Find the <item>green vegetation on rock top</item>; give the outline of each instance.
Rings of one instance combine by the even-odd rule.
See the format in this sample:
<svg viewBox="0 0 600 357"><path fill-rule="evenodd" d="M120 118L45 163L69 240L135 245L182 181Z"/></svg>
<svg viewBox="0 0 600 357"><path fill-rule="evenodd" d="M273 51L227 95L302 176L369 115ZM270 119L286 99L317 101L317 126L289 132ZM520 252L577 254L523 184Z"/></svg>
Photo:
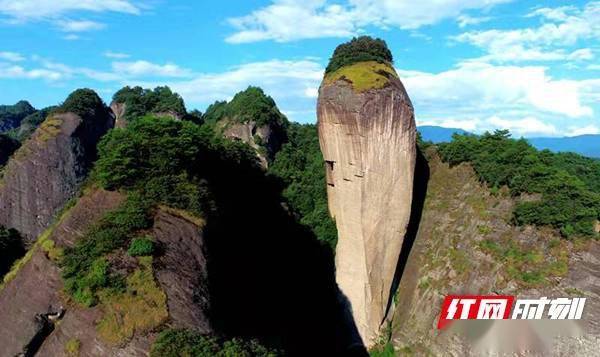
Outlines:
<svg viewBox="0 0 600 357"><path fill-rule="evenodd" d="M345 66L332 73L327 74L324 80L324 84L330 84L340 80L345 80L350 82L354 90L358 92L362 92L371 89L377 89L385 87L389 82L390 77L398 77L394 69L387 64L373 61L368 61L366 62L360 62Z"/></svg>
<svg viewBox="0 0 600 357"><path fill-rule="evenodd" d="M208 123L214 123L226 118L234 122L245 123L252 121L256 122L258 126L268 125L278 125L280 126L287 125L287 118L279 111L274 100L270 96L266 95L261 88L250 86L245 90L236 94L230 102L216 102L208 108L204 116L204 121Z"/></svg>
<svg viewBox="0 0 600 357"><path fill-rule="evenodd" d="M374 61L383 64L391 65L393 62L393 57L385 41L378 38L374 39L368 36L361 36L346 43L339 45L335 50L325 72L327 74L334 72L343 67L359 62Z"/></svg>
<svg viewBox="0 0 600 357"><path fill-rule="evenodd" d="M130 121L149 114L156 113L172 113L182 117L186 116L187 111L183 100L179 94L172 92L168 86L157 87L153 90L149 89L144 89L138 86L133 87L126 86L113 95L113 101L122 104L126 105L124 119Z"/></svg>
<svg viewBox="0 0 600 357"><path fill-rule="evenodd" d="M84 88L82 89L77 89L69 95L63 104L56 109L56 112L63 113L73 113L78 115L85 121L89 121L99 117L105 118L107 111L107 107L97 93L91 89Z"/></svg>
<svg viewBox="0 0 600 357"><path fill-rule="evenodd" d="M14 105L0 105L0 133L6 131L13 129L19 126L22 120L29 115L36 111L29 102L25 101L20 101Z"/></svg>

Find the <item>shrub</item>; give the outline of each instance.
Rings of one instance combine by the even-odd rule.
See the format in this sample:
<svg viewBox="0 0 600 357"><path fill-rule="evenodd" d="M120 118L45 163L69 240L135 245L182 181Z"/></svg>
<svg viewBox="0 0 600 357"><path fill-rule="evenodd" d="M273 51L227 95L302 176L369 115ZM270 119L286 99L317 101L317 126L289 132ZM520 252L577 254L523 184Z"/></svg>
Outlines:
<svg viewBox="0 0 600 357"><path fill-rule="evenodd" d="M439 144L439 152L443 160L453 166L465 162L471 163L479 178L490 187L508 186L512 195L516 196L525 193L534 193L541 194L542 200L520 202L513 211L514 222L519 225L532 224L540 226L551 226L558 229L566 238L575 235L594 236L593 223L600 215L600 196L598 192L600 179L600 165L598 161L573 154L554 154L546 150L539 151L534 148L524 139L513 140L507 130L500 130L493 133L486 133L480 136L465 134L454 134L452 142Z"/></svg>
<svg viewBox="0 0 600 357"><path fill-rule="evenodd" d="M99 335L103 340L115 345L119 345L131 339L136 332L143 334L161 325L168 318L167 301L166 295L154 280L151 257L142 257L140 261L140 268L127 278L125 291L117 291L109 289L102 291L100 298L104 315L97 327Z"/></svg>
<svg viewBox="0 0 600 357"><path fill-rule="evenodd" d="M335 50L331 59L330 60L325 73L331 73L345 66L359 62L370 61L374 61L391 65L393 62L393 57L385 41L378 38L374 39L368 36L361 36L346 43L339 45Z"/></svg>
<svg viewBox="0 0 600 357"><path fill-rule="evenodd" d="M216 102L208 108L203 118L206 123L214 123L222 119L227 118L236 122L245 123L251 121L255 121L259 127L268 124L280 126L286 126L288 122L286 117L280 112L274 100L270 96L266 95L261 88L250 86L245 90L237 93L229 103L225 102Z"/></svg>
<svg viewBox="0 0 600 357"><path fill-rule="evenodd" d="M85 121L90 120L96 117L104 117L108 114L107 109L104 103L97 93L91 89L83 88L85 89L78 89L70 94L62 105L55 110L58 112L64 113L71 112L77 114Z"/></svg>
<svg viewBox="0 0 600 357"><path fill-rule="evenodd" d="M152 240L148 237L143 237L141 238L134 238L131 242L128 250L128 254L133 257L140 256L149 256L153 254L154 250L154 244Z"/></svg>
<svg viewBox="0 0 600 357"><path fill-rule="evenodd" d="M126 105L124 119L128 121L132 121L143 116L154 113L173 113L181 117L185 117L187 113L184 102L180 95L171 91L169 87L165 86L161 87L157 87L153 90L147 89L137 86L132 88L128 86L118 91L113 97L113 101Z"/></svg>
<svg viewBox="0 0 600 357"><path fill-rule="evenodd" d="M248 341L236 338L229 340L220 340L214 337L199 334L190 330L180 329L167 329L159 334L152 347L150 353L151 357L175 357L182 356L205 357L273 357L281 355L278 351L269 349L261 345L255 340Z"/></svg>
<svg viewBox="0 0 600 357"><path fill-rule="evenodd" d="M85 306L92 306L97 303L97 291L102 288L119 286L120 282L118 278L108 274L108 263L103 257L116 249L124 247L133 233L139 230L147 228L151 225L151 219L149 215L150 203L137 194L130 194L124 204L116 210L106 214L97 225L93 226L74 247L65 249L61 265L63 269L62 275L65 280L65 290L73 297L75 301Z"/></svg>
<svg viewBox="0 0 600 357"><path fill-rule="evenodd" d="M65 354L69 357L78 357L80 352L81 343L78 339L74 338L71 338L66 342L65 347Z"/></svg>
<svg viewBox="0 0 600 357"><path fill-rule="evenodd" d="M285 144L276 156L273 164L269 166L269 174L279 177L285 183L286 187L283 193L292 211L299 213L301 217L301 223L311 228L318 239L334 248L337 241L337 231L334 223L329 214L327 200L324 161L320 150L316 126L311 124L304 125L293 123L288 128L289 142Z"/></svg>

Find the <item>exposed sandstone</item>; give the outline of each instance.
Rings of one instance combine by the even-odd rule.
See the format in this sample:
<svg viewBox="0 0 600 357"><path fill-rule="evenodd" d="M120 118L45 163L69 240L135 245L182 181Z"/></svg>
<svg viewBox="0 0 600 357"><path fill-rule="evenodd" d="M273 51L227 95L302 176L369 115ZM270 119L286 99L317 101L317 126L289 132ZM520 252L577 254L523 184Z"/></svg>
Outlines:
<svg viewBox="0 0 600 357"><path fill-rule="evenodd" d="M251 146L257 153L263 167L267 167L269 161L273 160L277 152L278 152L285 140L285 133L282 128L274 124L266 124L262 126L258 126L255 121L251 121L244 123L233 122L226 119L219 122L223 127L223 135L229 139L240 140Z"/></svg>
<svg viewBox="0 0 600 357"><path fill-rule="evenodd" d="M56 309L62 306L67 306L62 296L63 283L60 274L60 270L47 256L41 247L36 246L30 259L17 273L16 277L5 285L0 292L0 314L2 322L0 326L0 357L12 357L23 351L24 347L32 340L38 329L35 318L37 314L49 313L49 309ZM122 200L120 194L98 190L94 190L80 199L76 205L66 215L48 237L58 245L71 245L74 241L82 236L83 232L101 217L106 212L117 207ZM69 328L73 317L76 312L67 307L65 318L61 323L61 329ZM85 316L79 316L77 324L82 324L89 320L93 323L98 313L92 308ZM78 326L73 326L78 335L86 332ZM59 355L63 351L64 345L58 351ZM44 355L57 355L55 354L40 354Z"/></svg>
<svg viewBox="0 0 600 357"><path fill-rule="evenodd" d="M365 62L367 66L360 68L378 83L369 88L362 82L359 89L353 86L352 79L344 75L332 81L330 76L326 77L319 90L318 109L318 124L320 144L326 163L329 209L336 222L339 237L336 254L336 279L342 293L348 298L354 319L364 343L369 346L375 342L387 313L391 289L403 241L410 217L416 153L416 131L412 104L401 82L391 67L386 71L371 75L370 62Z"/></svg>
<svg viewBox="0 0 600 357"><path fill-rule="evenodd" d="M127 105L125 103L121 103L114 101L110 104L110 109L111 109L115 117L115 127L119 128L123 128L126 126L126 122L124 117L125 115Z"/></svg>
<svg viewBox="0 0 600 357"><path fill-rule="evenodd" d="M403 305L395 311L392 323L392 342L397 350L411 351L414 356L479 356L483 347L510 352L505 355L534 356L585 356L596 355L600 332L600 244L593 240L583 247L575 248L575 244L561 238L559 233L549 228L519 227L510 224L514 205L520 201L507 195L493 195L478 179L471 167L465 163L453 168L442 162L433 149L428 154L430 175L422 217L416 237L405 267L398 291L398 299ZM525 298L587 297L583 318L576 322L523 321L513 324L509 321L487 322L481 321L457 326L441 332L436 329L444 296L454 294L477 295L501 294ZM486 242L493 242L501 254L510 248L514 256L524 253L543 257L524 266L516 266L515 259L499 259L484 249ZM528 283L517 277L521 271L543 271L543 281L536 283ZM567 272L554 268L567 261ZM471 325L471 333L458 330ZM559 332L563 336L552 340ZM484 355L497 355L487 351Z"/></svg>
<svg viewBox="0 0 600 357"><path fill-rule="evenodd" d="M102 306L83 308L67 301L64 295L60 269L38 245L29 260L18 272L15 278L7 283L0 292L0 314L3 322L0 326L0 357L11 357L20 353L36 334L39 328L34 317L64 305L65 311L61 320L42 342L37 355L44 356L62 356L68 340L80 341L80 356L147 356L152 342L156 335L153 331L147 334L136 333L130 341L118 346L105 342L98 334L97 325L103 316ZM212 329L207 316L209 306L206 279L206 261L201 227L171 210L160 209L156 214L153 226L147 233L155 239L161 249L154 262L155 278L167 296L169 315L168 325L175 328L191 328L203 333L211 333ZM92 189L81 197L59 222L48 237L59 247L73 246L89 228L108 212L117 208L124 201L124 196L117 192Z"/></svg>
<svg viewBox="0 0 600 357"><path fill-rule="evenodd" d="M52 115L38 128L34 134L11 158L4 171L4 176L0 182L0 225L16 229L30 242L34 241L41 232L50 224L64 204L75 195L86 176L96 155L96 145L99 140L113 125L113 118L109 116L87 121L72 113Z"/></svg>

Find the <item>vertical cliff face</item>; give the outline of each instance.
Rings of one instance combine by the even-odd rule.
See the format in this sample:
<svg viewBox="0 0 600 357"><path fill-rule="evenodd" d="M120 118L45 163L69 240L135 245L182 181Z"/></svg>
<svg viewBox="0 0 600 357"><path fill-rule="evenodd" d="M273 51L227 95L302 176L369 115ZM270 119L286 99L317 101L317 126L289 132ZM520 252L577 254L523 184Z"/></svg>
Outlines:
<svg viewBox="0 0 600 357"><path fill-rule="evenodd" d="M52 114L36 131L33 135L13 156L6 166L3 177L0 181L0 225L16 229L29 241L33 241L51 222L57 213L68 200L74 196L89 170L95 156L96 144L113 124L112 116L104 115L85 121L78 115L71 113Z"/></svg>
<svg viewBox="0 0 600 357"><path fill-rule="evenodd" d="M318 124L320 144L326 163L329 209L336 223L339 236L336 254L336 279L341 291L348 299L354 319L364 343L368 346L373 344L386 317L392 283L410 216L416 152L416 132L412 104L401 82L390 65L374 62L360 62L344 66L332 73L327 74L319 90L318 109Z"/></svg>

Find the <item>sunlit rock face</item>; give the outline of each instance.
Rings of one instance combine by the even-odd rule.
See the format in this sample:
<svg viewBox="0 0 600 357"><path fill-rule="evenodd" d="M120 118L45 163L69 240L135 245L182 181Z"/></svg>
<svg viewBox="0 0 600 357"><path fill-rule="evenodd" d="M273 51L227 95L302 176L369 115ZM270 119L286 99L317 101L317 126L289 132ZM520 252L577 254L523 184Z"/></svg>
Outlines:
<svg viewBox="0 0 600 357"><path fill-rule="evenodd" d="M382 65L366 62L353 65L348 74L327 75L319 90L318 107L318 124L320 144L326 163L328 200L330 213L336 222L339 238L336 250L336 280L341 291L349 301L354 319L364 344L370 346L376 342L380 329L385 320L391 295L391 287L410 216L416 155L416 131L412 104L400 80L390 65L381 70ZM363 82L372 75L372 84Z"/></svg>
<svg viewBox="0 0 600 357"><path fill-rule="evenodd" d="M62 114L53 114L45 120L32 136L11 158L5 168L3 177L0 178L0 224L20 231L28 243L34 241L49 225L69 199L74 197L87 175L96 156L96 146L101 137L114 125L114 119L108 115L100 115L87 121L72 112Z"/></svg>

